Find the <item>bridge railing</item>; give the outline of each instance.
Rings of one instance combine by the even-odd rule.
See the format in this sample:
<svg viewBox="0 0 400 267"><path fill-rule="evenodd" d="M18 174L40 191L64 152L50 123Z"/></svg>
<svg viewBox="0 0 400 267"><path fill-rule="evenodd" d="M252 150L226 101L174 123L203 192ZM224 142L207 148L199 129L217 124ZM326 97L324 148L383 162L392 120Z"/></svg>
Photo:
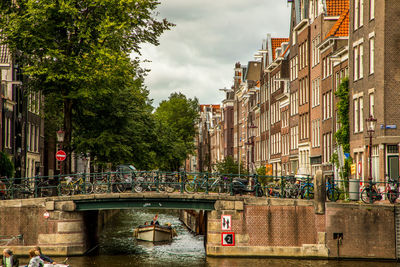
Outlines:
<svg viewBox="0 0 400 267"><path fill-rule="evenodd" d="M230 195L243 194L250 194L260 197L293 198L314 199L314 184L311 176L262 176L255 174L244 174L240 175L213 173L179 172L147 171L117 171L119 172L84 173L63 175L22 178L0 178L0 199L14 199L85 194L120 193L129 192L160 192L180 194L226 194ZM364 202L382 199L397 200L399 186L398 182L390 187L388 182L376 183L376 192L368 189L368 182L357 192L348 192L348 181L328 180L326 188L328 200L333 201L340 199L348 198L349 193L359 194Z"/></svg>

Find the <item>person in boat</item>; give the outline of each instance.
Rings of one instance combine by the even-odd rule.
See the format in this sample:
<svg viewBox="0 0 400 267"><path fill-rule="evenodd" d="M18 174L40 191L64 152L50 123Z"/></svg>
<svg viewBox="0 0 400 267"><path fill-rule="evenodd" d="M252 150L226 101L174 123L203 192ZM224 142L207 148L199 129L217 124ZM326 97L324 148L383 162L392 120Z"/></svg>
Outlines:
<svg viewBox="0 0 400 267"><path fill-rule="evenodd" d="M151 225L159 225L159 221L157 220L158 218L158 214L156 214L151 222Z"/></svg>
<svg viewBox="0 0 400 267"><path fill-rule="evenodd" d="M6 248L6 249L3 250L3 255L0 259L0 266L7 267L18 267L19 265L19 261L17 257L15 256L11 250Z"/></svg>
<svg viewBox="0 0 400 267"><path fill-rule="evenodd" d="M29 254L30 260L28 266L29 267L42 267L44 266L44 262L40 257L40 252L34 249L30 249L32 250L29 250Z"/></svg>
<svg viewBox="0 0 400 267"><path fill-rule="evenodd" d="M39 254L39 255L42 260L47 263L50 263L54 265L57 263L49 257L43 254L40 247L38 246L37 246L33 248L40 253Z"/></svg>

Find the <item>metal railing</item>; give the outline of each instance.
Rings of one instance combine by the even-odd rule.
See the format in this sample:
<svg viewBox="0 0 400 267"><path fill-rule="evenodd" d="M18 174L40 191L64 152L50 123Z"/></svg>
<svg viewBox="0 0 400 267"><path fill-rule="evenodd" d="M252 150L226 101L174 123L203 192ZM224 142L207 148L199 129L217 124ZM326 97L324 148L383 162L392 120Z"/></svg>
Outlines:
<svg viewBox="0 0 400 267"><path fill-rule="evenodd" d="M90 173L50 176L44 176L28 178L0 178L0 199L15 199L86 194L118 193L131 192L156 192L190 194L196 193L203 194L224 194L228 195L249 194L259 197L314 199L314 189L313 178L309 176L296 177L292 176L261 176L256 174L248 175L241 175L210 173L180 172L143 171L113 172ZM362 185L357 192L349 192L348 187L349 181L345 181L328 179L326 186L327 201L348 200L351 194L358 196L363 202L368 203L388 199L391 203L395 202L399 195L399 182L389 182L374 183L371 190L368 181L357 181Z"/></svg>

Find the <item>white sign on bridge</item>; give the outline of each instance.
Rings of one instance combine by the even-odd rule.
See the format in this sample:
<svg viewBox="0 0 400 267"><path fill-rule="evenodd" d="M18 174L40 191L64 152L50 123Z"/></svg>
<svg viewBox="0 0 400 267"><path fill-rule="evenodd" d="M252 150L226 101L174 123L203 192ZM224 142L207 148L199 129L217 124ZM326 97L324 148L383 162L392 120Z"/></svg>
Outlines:
<svg viewBox="0 0 400 267"><path fill-rule="evenodd" d="M231 215L221 215L221 229L224 230L231 230L232 228L232 222Z"/></svg>

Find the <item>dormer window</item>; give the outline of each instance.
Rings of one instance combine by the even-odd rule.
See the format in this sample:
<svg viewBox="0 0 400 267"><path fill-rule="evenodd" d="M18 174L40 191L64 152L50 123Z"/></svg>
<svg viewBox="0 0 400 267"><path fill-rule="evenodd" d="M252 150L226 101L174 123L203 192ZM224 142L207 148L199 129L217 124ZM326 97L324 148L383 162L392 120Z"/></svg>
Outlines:
<svg viewBox="0 0 400 267"><path fill-rule="evenodd" d="M278 58L281 54L281 48L276 48L276 53L275 51L276 55L275 58Z"/></svg>

